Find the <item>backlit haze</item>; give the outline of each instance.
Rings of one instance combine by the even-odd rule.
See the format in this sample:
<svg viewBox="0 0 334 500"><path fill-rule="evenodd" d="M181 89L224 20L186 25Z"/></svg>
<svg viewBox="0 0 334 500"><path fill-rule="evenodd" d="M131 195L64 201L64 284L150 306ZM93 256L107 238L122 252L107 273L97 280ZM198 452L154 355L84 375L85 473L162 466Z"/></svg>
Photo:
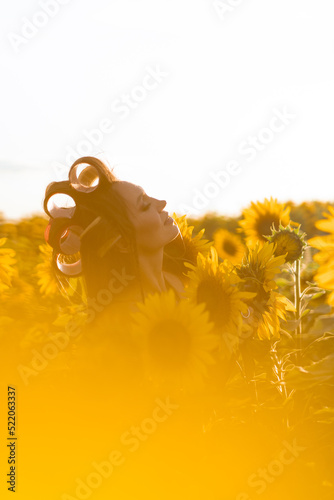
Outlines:
<svg viewBox="0 0 334 500"><path fill-rule="evenodd" d="M1 54L2 68L1 85L0 212L10 219L41 212L45 187L49 182L65 178L69 167L76 158L88 154L106 159L118 177L141 185L149 195L168 200L167 210L196 215L209 211L235 216L251 202L273 196L282 201L333 200L333 117L334 113L333 22L334 5L332 0L298 0L292 1L245 0L225 12L221 3L210 0L100 0L96 2L72 0L52 8L53 1L19 0L6 5L6 12L0 21L2 35Z"/></svg>

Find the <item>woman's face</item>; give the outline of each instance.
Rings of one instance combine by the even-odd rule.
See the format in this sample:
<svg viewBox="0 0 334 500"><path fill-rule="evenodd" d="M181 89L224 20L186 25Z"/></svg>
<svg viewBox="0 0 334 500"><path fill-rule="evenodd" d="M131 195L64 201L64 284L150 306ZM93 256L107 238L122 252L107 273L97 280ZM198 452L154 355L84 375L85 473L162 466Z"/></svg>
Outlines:
<svg viewBox="0 0 334 500"><path fill-rule="evenodd" d="M148 196L142 188L134 184L124 181L120 181L114 184L114 188L121 196L125 201L130 219L135 229L138 250L144 253L150 253L159 250L176 238L179 232L177 225L175 225L173 220L164 209L166 205L166 201L153 198Z"/></svg>

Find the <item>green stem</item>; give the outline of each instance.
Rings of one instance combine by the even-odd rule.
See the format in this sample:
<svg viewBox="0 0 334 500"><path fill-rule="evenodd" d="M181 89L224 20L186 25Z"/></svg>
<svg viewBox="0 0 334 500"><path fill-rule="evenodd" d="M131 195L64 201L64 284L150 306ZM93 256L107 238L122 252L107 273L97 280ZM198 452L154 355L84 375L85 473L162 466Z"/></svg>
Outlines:
<svg viewBox="0 0 334 500"><path fill-rule="evenodd" d="M301 263L299 258L295 263L295 306L296 310L295 317L296 321L299 321L298 325L295 331L297 340L297 348L299 349L298 356L299 362L301 357L301 353L300 351L302 347L302 335L301 312Z"/></svg>
<svg viewBox="0 0 334 500"><path fill-rule="evenodd" d="M271 352L271 360L273 364L273 369L273 373L276 378L276 381L279 382L279 386L282 390L278 389L278 391L283 398L285 403L288 398L288 395L286 385L284 378L284 371L282 365L282 361L279 359L276 347L276 345L272 345ZM285 426L288 430L290 428L288 413L283 416ZM275 365L278 370L274 370ZM287 409L285 405L285 412Z"/></svg>
<svg viewBox="0 0 334 500"><path fill-rule="evenodd" d="M254 406L253 411L256 413L259 403L257 388L257 383L255 379L255 364L254 359L249 349L248 343L245 342L240 348L241 355L243 360L245 379L246 382L250 391L250 396Z"/></svg>

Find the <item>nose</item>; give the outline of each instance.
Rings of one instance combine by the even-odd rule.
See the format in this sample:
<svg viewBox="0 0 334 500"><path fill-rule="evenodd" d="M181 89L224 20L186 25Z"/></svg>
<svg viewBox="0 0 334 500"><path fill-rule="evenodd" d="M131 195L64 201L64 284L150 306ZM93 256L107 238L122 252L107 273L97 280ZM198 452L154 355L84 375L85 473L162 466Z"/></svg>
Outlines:
<svg viewBox="0 0 334 500"><path fill-rule="evenodd" d="M165 200L157 200L157 205L159 212L163 212L162 211L165 207L167 203Z"/></svg>

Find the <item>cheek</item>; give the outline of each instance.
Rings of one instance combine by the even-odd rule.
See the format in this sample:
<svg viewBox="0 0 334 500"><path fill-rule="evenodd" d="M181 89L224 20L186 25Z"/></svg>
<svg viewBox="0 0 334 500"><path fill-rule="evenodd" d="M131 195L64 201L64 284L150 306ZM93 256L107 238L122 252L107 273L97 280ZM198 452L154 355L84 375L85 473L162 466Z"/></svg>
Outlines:
<svg viewBox="0 0 334 500"><path fill-rule="evenodd" d="M144 212L138 221L138 229L141 231L149 233L155 231L159 230L163 226L161 220L161 219L158 214L154 213Z"/></svg>
<svg viewBox="0 0 334 500"><path fill-rule="evenodd" d="M158 214L146 214L142 216L137 221L136 228L137 238L138 242L143 242L152 241L152 237L159 238L159 235L164 229L161 219Z"/></svg>

